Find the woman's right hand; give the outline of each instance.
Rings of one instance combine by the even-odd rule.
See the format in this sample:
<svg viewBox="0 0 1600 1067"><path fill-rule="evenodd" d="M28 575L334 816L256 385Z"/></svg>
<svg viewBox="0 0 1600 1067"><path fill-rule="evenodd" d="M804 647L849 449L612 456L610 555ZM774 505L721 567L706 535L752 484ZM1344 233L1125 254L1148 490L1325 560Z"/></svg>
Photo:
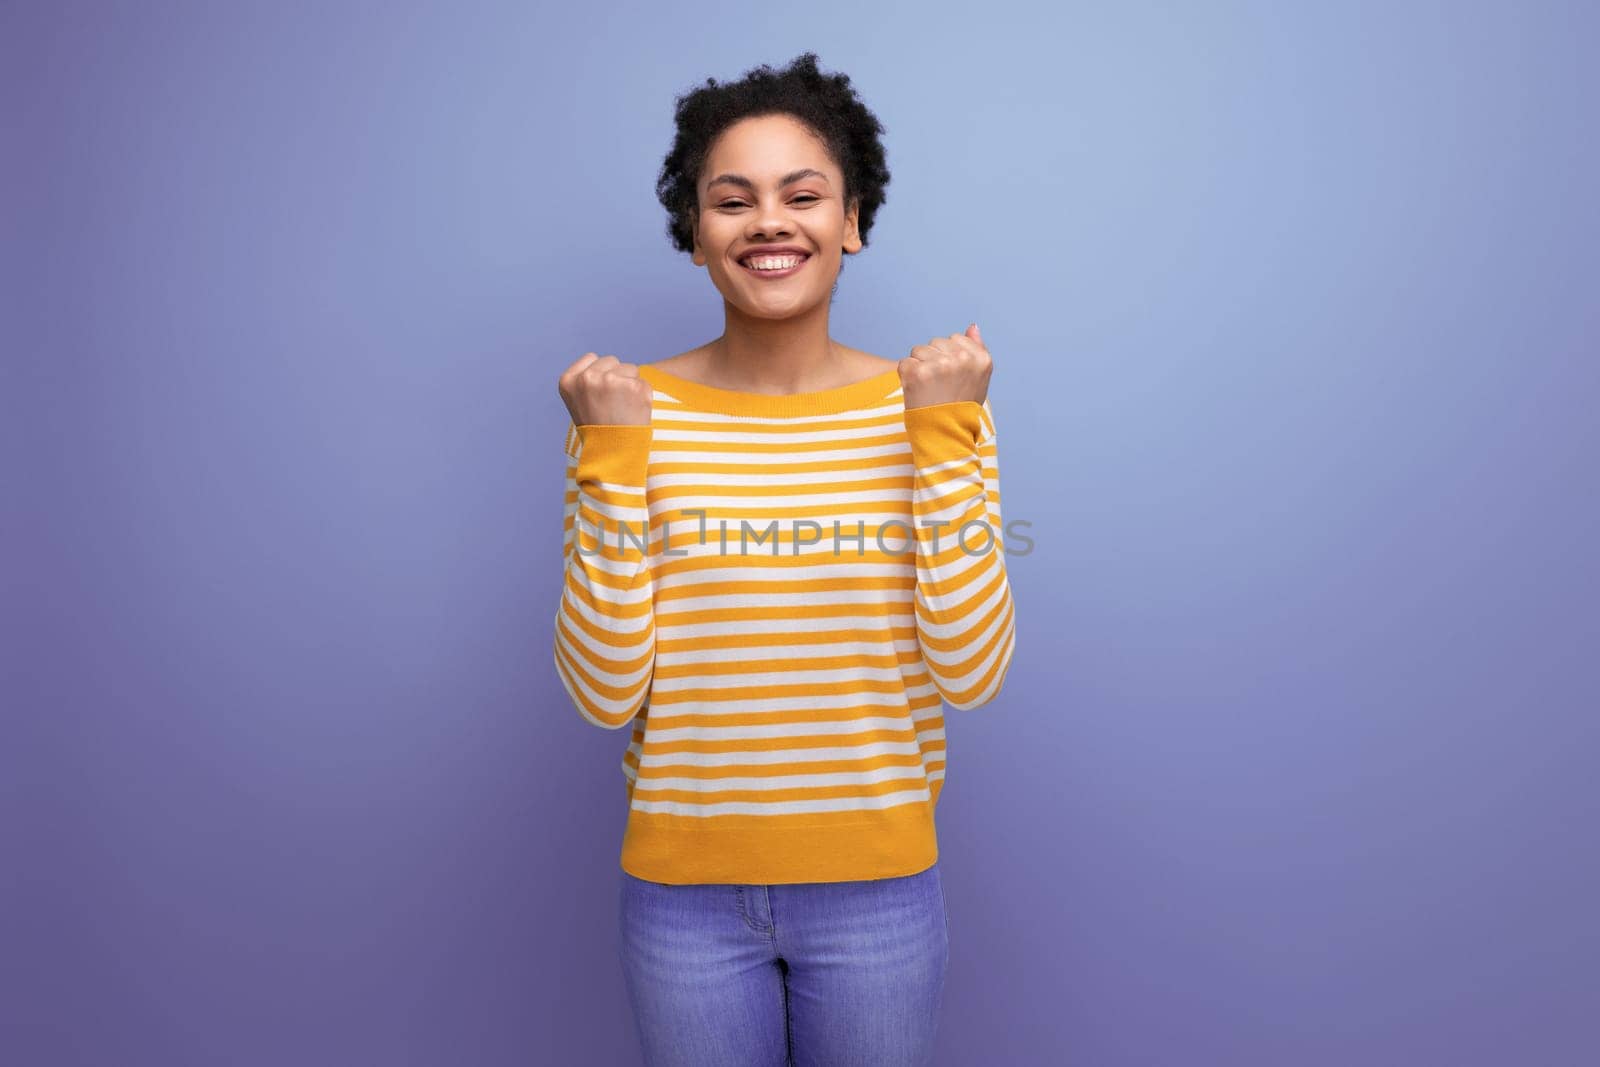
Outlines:
<svg viewBox="0 0 1600 1067"><path fill-rule="evenodd" d="M599 356L590 351L571 364L559 377L559 392L575 425L652 425L652 386L639 376L637 365L622 362L612 355Z"/></svg>

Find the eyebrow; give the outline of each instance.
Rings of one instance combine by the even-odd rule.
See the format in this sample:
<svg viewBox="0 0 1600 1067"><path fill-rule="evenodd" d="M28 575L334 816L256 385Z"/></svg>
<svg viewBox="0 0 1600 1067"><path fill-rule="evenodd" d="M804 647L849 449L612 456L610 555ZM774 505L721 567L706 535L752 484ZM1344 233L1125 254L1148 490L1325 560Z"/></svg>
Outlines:
<svg viewBox="0 0 1600 1067"><path fill-rule="evenodd" d="M783 176L778 183L780 187L786 186L804 178L813 177L828 182L827 176L816 169L807 167L795 170ZM728 173L712 179L707 186L708 191L712 186L722 183L733 184L744 188L753 193L756 187L753 181L741 175Z"/></svg>

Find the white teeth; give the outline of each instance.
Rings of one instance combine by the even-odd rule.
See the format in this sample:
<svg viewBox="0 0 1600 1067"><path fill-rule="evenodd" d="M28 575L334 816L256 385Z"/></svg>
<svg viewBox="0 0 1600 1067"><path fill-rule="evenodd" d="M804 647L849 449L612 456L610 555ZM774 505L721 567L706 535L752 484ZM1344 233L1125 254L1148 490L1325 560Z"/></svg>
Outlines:
<svg viewBox="0 0 1600 1067"><path fill-rule="evenodd" d="M744 261L745 266L757 270L778 270L787 269L797 265L807 257L795 255L787 256L758 256L749 258Z"/></svg>

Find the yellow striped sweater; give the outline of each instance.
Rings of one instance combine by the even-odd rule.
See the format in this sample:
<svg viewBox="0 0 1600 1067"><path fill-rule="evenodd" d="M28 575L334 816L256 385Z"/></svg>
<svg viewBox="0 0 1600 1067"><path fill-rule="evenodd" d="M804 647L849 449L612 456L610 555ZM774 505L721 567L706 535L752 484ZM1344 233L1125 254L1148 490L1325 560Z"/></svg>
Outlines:
<svg viewBox="0 0 1600 1067"><path fill-rule="evenodd" d="M894 877L923 871L938 858L933 812L945 779L946 741L941 700L960 710L982 706L999 692L1013 655L1014 609L1004 559L995 428L989 402L961 401L907 409L896 369L841 388L785 396L736 392L687 381L647 364L638 369L653 391L652 425L567 425L563 554L565 581L555 622L554 661L571 701L586 721L609 730L633 726L622 764L629 805L620 866L637 877L670 884L826 882Z"/></svg>

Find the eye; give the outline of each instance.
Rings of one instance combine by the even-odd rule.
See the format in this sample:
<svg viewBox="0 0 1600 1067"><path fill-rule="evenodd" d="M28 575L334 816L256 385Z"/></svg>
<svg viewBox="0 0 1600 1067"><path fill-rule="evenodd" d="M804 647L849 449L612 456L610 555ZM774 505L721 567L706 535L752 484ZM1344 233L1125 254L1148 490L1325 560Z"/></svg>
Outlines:
<svg viewBox="0 0 1600 1067"><path fill-rule="evenodd" d="M720 209L732 209L747 206L743 201L735 200L722 202L716 206ZM793 203L801 203L820 202L821 198L810 194L804 194L793 199Z"/></svg>

